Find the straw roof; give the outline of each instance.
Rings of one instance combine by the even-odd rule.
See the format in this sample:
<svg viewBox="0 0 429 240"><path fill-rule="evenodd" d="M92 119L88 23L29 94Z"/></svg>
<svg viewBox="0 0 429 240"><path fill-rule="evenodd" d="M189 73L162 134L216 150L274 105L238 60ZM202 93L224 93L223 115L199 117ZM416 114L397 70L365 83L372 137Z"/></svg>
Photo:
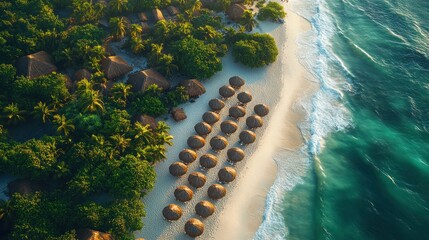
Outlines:
<svg viewBox="0 0 429 240"><path fill-rule="evenodd" d="M212 125L217 122L218 122L220 118L219 114L216 113L211 111L208 111L204 113L202 118L204 122L208 123L208 124Z"/></svg>
<svg viewBox="0 0 429 240"><path fill-rule="evenodd" d="M212 129L211 125L205 122L198 122L194 127L194 128L198 135L203 136L205 136L211 133Z"/></svg>
<svg viewBox="0 0 429 240"><path fill-rule="evenodd" d="M228 144L228 142L226 138L222 136L214 136L210 141L210 146L211 146L213 150L217 151L222 150L226 148Z"/></svg>
<svg viewBox="0 0 429 240"><path fill-rule="evenodd" d="M84 229L79 229L76 231L76 235L77 239L82 240L113 240L114 238L110 234L94 230L87 228L82 228Z"/></svg>
<svg viewBox="0 0 429 240"><path fill-rule="evenodd" d="M209 106L213 111L217 112L224 108L225 106L225 105L224 101L221 100L217 98L213 98L215 99L211 99L208 104L209 104Z"/></svg>
<svg viewBox="0 0 429 240"><path fill-rule="evenodd" d="M255 142L256 138L256 134L252 131L248 130L245 130L241 132L239 136L240 140L245 144L249 144Z"/></svg>
<svg viewBox="0 0 429 240"><path fill-rule="evenodd" d="M237 123L233 121L229 120L226 120L221 123L221 131L226 134L231 134L237 131L238 127Z"/></svg>
<svg viewBox="0 0 429 240"><path fill-rule="evenodd" d="M246 112L245 108L244 108L240 106L234 106L229 109L229 116L234 118L237 119L238 119L245 116Z"/></svg>
<svg viewBox="0 0 429 240"><path fill-rule="evenodd" d="M18 59L17 64L17 71L18 75L22 75L27 77L31 79L41 76L49 74L58 70L53 63L51 56L47 52L43 51L38 52L24 56Z"/></svg>
<svg viewBox="0 0 429 240"><path fill-rule="evenodd" d="M195 161L197 157L197 153L194 151L190 149L183 149L179 154L179 159L185 163L185 164L189 164Z"/></svg>
<svg viewBox="0 0 429 240"><path fill-rule="evenodd" d="M162 212L164 218L170 221L174 221L180 219L180 218L182 215L182 211L181 207L175 204L170 204L164 208Z"/></svg>
<svg viewBox="0 0 429 240"><path fill-rule="evenodd" d="M8 195L11 196L15 193L18 193L22 195L28 195L33 194L37 191L41 191L41 187L39 185L32 181L25 179L17 179L13 181L8 183L7 187L8 189Z"/></svg>
<svg viewBox="0 0 429 240"><path fill-rule="evenodd" d="M234 163L236 163L242 161L244 159L245 155L244 151L242 149L235 147L233 148L229 148L227 152L228 160Z"/></svg>
<svg viewBox="0 0 429 240"><path fill-rule="evenodd" d="M212 215L215 211L215 207L211 202L207 201L201 201L195 206L195 210L197 214L198 215L204 218L206 218Z"/></svg>
<svg viewBox="0 0 429 240"><path fill-rule="evenodd" d="M137 14L137 15L140 21L145 22L148 20L146 13L142 12L140 13Z"/></svg>
<svg viewBox="0 0 429 240"><path fill-rule="evenodd" d="M201 166L204 168L208 169L212 168L216 166L218 162L218 158L215 156L211 154L205 154L201 156L199 161Z"/></svg>
<svg viewBox="0 0 429 240"><path fill-rule="evenodd" d="M197 150L201 148L205 145L205 139L200 136L196 135L195 135L188 137L187 142L188 146L192 149Z"/></svg>
<svg viewBox="0 0 429 240"><path fill-rule="evenodd" d="M174 6L168 6L167 9L168 13L173 16L175 16L179 14L180 13L178 9Z"/></svg>
<svg viewBox="0 0 429 240"><path fill-rule="evenodd" d="M174 192L174 195L177 200L182 202L186 202L192 199L193 195L193 191L188 187L183 185L178 187L177 187Z"/></svg>
<svg viewBox="0 0 429 240"><path fill-rule="evenodd" d="M256 114L262 117L266 116L269 112L269 107L267 105L263 104L258 104L254 106L254 110Z"/></svg>
<svg viewBox="0 0 429 240"><path fill-rule="evenodd" d="M181 121L187 118L187 116L183 109L184 108L173 108L171 112L171 114L174 120L177 122Z"/></svg>
<svg viewBox="0 0 429 240"><path fill-rule="evenodd" d="M195 218L192 218L188 220L185 225L185 233L191 237L197 237L203 234L204 230L204 224L199 220Z"/></svg>
<svg viewBox="0 0 429 240"><path fill-rule="evenodd" d="M234 4L232 5L227 9L226 14L227 14L229 18L235 21L241 19L241 18L243 14L247 9L244 5L235 3L237 4Z"/></svg>
<svg viewBox="0 0 429 240"><path fill-rule="evenodd" d="M263 120L260 116L256 115L251 115L253 116L249 116L246 120L246 125L249 127L247 128L253 129L258 128L263 126Z"/></svg>
<svg viewBox="0 0 429 240"><path fill-rule="evenodd" d="M245 83L244 79L242 79L242 78L238 76L234 76L229 79L229 83L232 87L236 89L240 89Z"/></svg>
<svg viewBox="0 0 429 240"><path fill-rule="evenodd" d="M148 126L152 129L155 129L157 125L155 118L152 117L148 115L137 115L133 117L133 121L136 122L141 122L139 123L143 126L150 125Z"/></svg>
<svg viewBox="0 0 429 240"><path fill-rule="evenodd" d="M128 78L128 83L132 85L132 91L136 92L138 91L142 91L142 92L146 91L148 87L154 84L156 85L163 90L166 90L170 88L170 84L166 78L154 69L150 68L152 69L148 69L137 72L129 75Z"/></svg>
<svg viewBox="0 0 429 240"><path fill-rule="evenodd" d="M108 80L114 80L126 74L132 70L132 68L125 60L118 56L111 56L104 58L101 62L101 67Z"/></svg>
<svg viewBox="0 0 429 240"><path fill-rule="evenodd" d="M193 187L198 188L203 187L206 182L207 178L203 173L197 172L193 172L188 176L188 180L189 184Z"/></svg>
<svg viewBox="0 0 429 240"><path fill-rule="evenodd" d="M226 188L219 184L212 184L208 189L208 195L210 198L215 200L223 198L226 194Z"/></svg>
<svg viewBox="0 0 429 240"><path fill-rule="evenodd" d="M227 183L231 182L235 180L237 174L235 170L236 169L234 169L230 167L225 167L221 169L220 169L218 173L219 181L222 182Z"/></svg>
<svg viewBox="0 0 429 240"><path fill-rule="evenodd" d="M171 175L178 177L182 176L187 173L188 169L188 168L184 163L180 162L174 162L176 163L172 163L169 168L169 171Z"/></svg>
<svg viewBox="0 0 429 240"><path fill-rule="evenodd" d="M160 12L162 11L158 9L154 9L153 8L152 13L156 22L159 21L163 20L165 19L162 12Z"/></svg>
<svg viewBox="0 0 429 240"><path fill-rule="evenodd" d="M240 92L237 96L238 100L243 103L245 104L249 103L252 99L252 95L247 91L242 91L244 92Z"/></svg>
<svg viewBox="0 0 429 240"><path fill-rule="evenodd" d="M198 97L205 93L206 91L206 90L202 83L196 79L187 79L189 80L185 80L179 83L179 86L183 86L184 87L187 94L192 98Z"/></svg>
<svg viewBox="0 0 429 240"><path fill-rule="evenodd" d="M78 70L74 73L74 81L79 81L83 79L91 80L91 74L88 69L83 68Z"/></svg>
<svg viewBox="0 0 429 240"><path fill-rule="evenodd" d="M234 87L233 89L231 86L225 85L219 88L219 94L224 98L228 98L232 97L235 93Z"/></svg>

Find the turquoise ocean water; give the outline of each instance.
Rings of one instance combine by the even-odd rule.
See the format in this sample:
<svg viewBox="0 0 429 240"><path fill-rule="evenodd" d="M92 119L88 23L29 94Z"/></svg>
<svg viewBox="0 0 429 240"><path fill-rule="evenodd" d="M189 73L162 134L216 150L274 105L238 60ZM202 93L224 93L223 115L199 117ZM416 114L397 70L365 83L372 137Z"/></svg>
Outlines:
<svg viewBox="0 0 429 240"><path fill-rule="evenodd" d="M313 30L300 39L302 62L321 86L321 90L300 104L308 113L308 119L300 125L306 144L299 152L286 152L276 157L279 167L279 176L269 194L263 223L256 234L257 239L429 239L429 0L300 0L293 9L311 22Z"/></svg>

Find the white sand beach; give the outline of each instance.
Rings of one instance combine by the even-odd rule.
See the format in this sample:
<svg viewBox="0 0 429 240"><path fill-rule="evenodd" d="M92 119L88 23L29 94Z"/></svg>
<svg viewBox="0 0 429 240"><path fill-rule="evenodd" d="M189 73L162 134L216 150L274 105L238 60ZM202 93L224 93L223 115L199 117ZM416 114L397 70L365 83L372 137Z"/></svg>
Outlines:
<svg viewBox="0 0 429 240"><path fill-rule="evenodd" d="M194 217L199 218L205 225L205 232L199 239L251 239L261 223L263 215L266 195L276 177L276 167L274 159L276 152L282 149L295 149L302 145L301 135L297 125L301 118L300 114L293 110L294 103L301 97L314 90L315 86L308 79L308 74L299 62L298 55L297 39L300 34L310 29L310 24L305 20L291 11L291 5L297 0L290 0L289 3L278 1L284 5L287 12L286 23L282 24L261 21L257 31L271 34L276 40L280 53L277 61L267 67L258 69L250 69L235 63L230 54L223 58L223 70L203 83L208 91L193 103L188 103L182 106L189 117L184 121L177 123L170 119L166 121L171 127L171 133L174 137L174 146L169 148L166 161L156 165L157 178L155 187L144 199L147 215L144 219L145 227L140 231L136 232L135 236L151 240L156 239L191 239L184 234L184 226L187 220ZM253 99L246 107L247 112L245 118L239 119L239 130L227 138L229 142L228 148L216 154L210 149L209 143L197 152L199 156L206 153L214 153L219 159L219 164L214 168L204 172L199 168L198 160L189 166L188 173L179 179L170 175L168 169L171 163L179 161L178 155L181 150L187 148L186 139L195 133L193 126L201 121L203 113L209 110L208 101L213 98L219 97L218 88L228 83L228 78L237 75L246 80L246 85L236 93L246 90L252 93ZM245 159L234 167L237 172L237 178L234 182L224 185L227 190L226 197L217 201L210 200L207 195L207 190L210 185L217 182L217 171L225 166L230 166L226 161L226 150L234 146L238 146L245 150L246 155ZM256 130L257 142L245 147L238 144L238 133L246 128L244 119L253 114L253 106L260 103L268 104L271 110L270 114L264 118L264 126ZM192 200L186 203L176 201L173 193L176 187L182 185L188 185L186 176L195 171L199 171L207 175L207 181L204 187L194 191L194 196ZM214 203L216 207L215 213L207 219L202 219L196 216L194 206L202 200L208 200ZM163 219L162 209L170 203L174 203L182 207L183 215L179 220L171 223ZM206 137L207 142L216 135L222 135L220 131L220 123L228 118L228 108L238 103L236 95L226 101L226 107L220 112L221 120L213 126L213 132Z"/></svg>

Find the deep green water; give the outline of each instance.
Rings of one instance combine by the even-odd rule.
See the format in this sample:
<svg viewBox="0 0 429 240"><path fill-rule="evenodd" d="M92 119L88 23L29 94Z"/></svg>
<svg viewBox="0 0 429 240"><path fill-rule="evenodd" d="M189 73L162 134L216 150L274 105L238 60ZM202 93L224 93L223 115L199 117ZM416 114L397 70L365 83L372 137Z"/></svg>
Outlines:
<svg viewBox="0 0 429 240"><path fill-rule="evenodd" d="M308 123L303 129L307 144L302 151L308 155L309 166L302 180L289 191L284 192L275 211L281 211L285 235L273 234L270 239L429 239L429 0L321 0L304 2L295 9L312 22L314 33L304 41L312 41L314 53L304 58L316 79L321 82L322 88L310 102Z"/></svg>

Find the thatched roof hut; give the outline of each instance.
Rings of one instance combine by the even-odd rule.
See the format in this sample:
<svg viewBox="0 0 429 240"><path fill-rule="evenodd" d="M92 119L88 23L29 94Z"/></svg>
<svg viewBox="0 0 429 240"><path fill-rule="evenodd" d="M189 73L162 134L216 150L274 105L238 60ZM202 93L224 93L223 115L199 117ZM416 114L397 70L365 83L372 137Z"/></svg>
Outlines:
<svg viewBox="0 0 429 240"><path fill-rule="evenodd" d="M237 4L235 4L231 5L227 10L226 13L230 19L235 21L240 20L243 14L247 9L244 5L235 3Z"/></svg>
<svg viewBox="0 0 429 240"><path fill-rule="evenodd" d="M160 9L153 9L152 12L154 19L157 22L165 19L163 15L163 14Z"/></svg>
<svg viewBox="0 0 429 240"><path fill-rule="evenodd" d="M221 123L221 131L226 134L228 135L233 133L237 131L238 127L237 123L233 121L229 120L226 120Z"/></svg>
<svg viewBox="0 0 429 240"><path fill-rule="evenodd" d="M83 79L91 80L91 72L88 72L90 71L84 68L77 70L74 74L74 81L79 81Z"/></svg>
<svg viewBox="0 0 429 240"><path fill-rule="evenodd" d="M234 76L229 79L229 84L235 89L240 89L245 83L244 79L240 78L242 77L236 76Z"/></svg>
<svg viewBox="0 0 429 240"><path fill-rule="evenodd" d="M227 183L231 182L235 180L237 174L235 170L236 169L234 169L230 167L225 167L221 169L220 169L218 173L218 177L220 182Z"/></svg>
<svg viewBox="0 0 429 240"><path fill-rule="evenodd" d="M162 212L164 218L170 221L174 221L180 219L180 217L183 215L181 207L175 204L170 204L164 208Z"/></svg>
<svg viewBox="0 0 429 240"><path fill-rule="evenodd" d="M8 195L11 196L15 193L18 193L22 195L28 195L33 194L37 191L39 191L42 189L40 185L39 185L34 182L27 179L17 179L13 181L8 183L7 187L8 189Z"/></svg>
<svg viewBox="0 0 429 240"><path fill-rule="evenodd" d="M170 165L169 170L170 174L176 177L178 177L182 176L187 173L188 169L187 165L181 162L175 162Z"/></svg>
<svg viewBox="0 0 429 240"><path fill-rule="evenodd" d="M204 230L204 224L199 220L195 218L192 218L186 222L185 227L185 231L187 235L194 238L199 236L203 234Z"/></svg>
<svg viewBox="0 0 429 240"><path fill-rule="evenodd" d="M187 118L187 116L183 109L184 108L173 108L171 112L172 118L177 122L181 121Z"/></svg>
<svg viewBox="0 0 429 240"><path fill-rule="evenodd" d="M51 56L47 52L43 51L40 51L35 53L24 56L18 59L17 64L17 71L18 75L22 75L31 79L36 78L40 76L46 75L51 73L57 71L57 67L53 63Z"/></svg>
<svg viewBox="0 0 429 240"><path fill-rule="evenodd" d="M263 126L263 120L260 116L256 115L251 115L253 116L249 116L246 120L246 125L247 125L249 129L253 129L258 128Z"/></svg>
<svg viewBox="0 0 429 240"><path fill-rule="evenodd" d="M186 202L192 199L193 195L193 191L188 187L183 185L178 187L177 187L174 192L174 197L175 195L176 200L183 202Z"/></svg>
<svg viewBox="0 0 429 240"><path fill-rule="evenodd" d="M114 80L118 78L123 76L132 70L132 68L125 60L118 56L111 56L104 58L101 62L101 67L108 80Z"/></svg>
<svg viewBox="0 0 429 240"><path fill-rule="evenodd" d="M145 22L148 21L148 17L147 17L146 13L142 12L140 13L137 14L137 15L139 19L141 22Z"/></svg>
<svg viewBox="0 0 429 240"><path fill-rule="evenodd" d="M219 184L212 184L208 189L208 195L210 198L215 200L223 198L226 194L226 188Z"/></svg>
<svg viewBox="0 0 429 240"><path fill-rule="evenodd" d="M204 218L206 218L212 215L215 211L215 207L211 202L207 201L200 201L195 207L196 214Z"/></svg>
<svg viewBox="0 0 429 240"><path fill-rule="evenodd" d="M172 16L175 16L179 14L180 13L178 9L174 6L168 6L167 9L168 13Z"/></svg>
<svg viewBox="0 0 429 240"><path fill-rule="evenodd" d="M227 154L228 158L228 162L229 161L233 163L236 163L242 161L244 159L245 155L244 151L242 149L235 147L228 149Z"/></svg>
<svg viewBox="0 0 429 240"><path fill-rule="evenodd" d="M102 232L94 230L88 228L84 228L82 229L78 229L76 232L76 236L78 240L112 240L114 239L113 236L107 233Z"/></svg>
<svg viewBox="0 0 429 240"><path fill-rule="evenodd" d="M184 87L187 94L188 94L190 98L195 98L200 96L206 92L206 90L202 83L196 79L187 79L189 80L185 80L179 83L179 86L183 86Z"/></svg>
<svg viewBox="0 0 429 240"><path fill-rule="evenodd" d="M239 138L242 143L246 145L255 142L256 138L256 134L252 131L248 130L245 130L240 133Z"/></svg>
<svg viewBox="0 0 429 240"><path fill-rule="evenodd" d="M205 141L202 137L197 135L193 135L188 138L187 141L188 146L192 149L197 150L201 148L205 145Z"/></svg>
<svg viewBox="0 0 429 240"><path fill-rule="evenodd" d="M185 163L185 164L189 164L195 161L197 157L197 153L194 151L190 149L183 149L179 154L179 159Z"/></svg>
<svg viewBox="0 0 429 240"><path fill-rule="evenodd" d="M128 83L132 85L132 91L136 92L140 91L142 92L146 91L148 87L155 84L156 85L164 91L170 88L170 84L166 78L154 69L150 68L152 69L148 69L137 72L129 75L128 78Z"/></svg>
<svg viewBox="0 0 429 240"><path fill-rule="evenodd" d="M237 96L238 100L242 103L245 104L249 103L252 99L252 94L251 96L250 92L244 91L242 92L240 92Z"/></svg>
<svg viewBox="0 0 429 240"><path fill-rule="evenodd" d="M156 128L157 127L157 123L155 119L155 118L152 117L148 115L144 115L145 114L141 115L137 115L133 117L133 122L141 122L139 123L143 126L149 125L149 126L152 130Z"/></svg>
<svg viewBox="0 0 429 240"><path fill-rule="evenodd" d="M232 97L235 93L234 87L233 89L231 86L225 85L219 88L219 93L222 97L227 99L228 98Z"/></svg>
<svg viewBox="0 0 429 240"><path fill-rule="evenodd" d="M220 118L219 114L216 113L211 111L208 111L204 113L202 118L204 122L208 123L208 124L212 125L217 122L218 122Z"/></svg>
<svg viewBox="0 0 429 240"><path fill-rule="evenodd" d="M205 122L198 122L194 127L194 128L198 135L203 136L205 136L211 133L212 129L211 125Z"/></svg>
<svg viewBox="0 0 429 240"><path fill-rule="evenodd" d="M210 145L214 151L218 151L222 150L226 148L228 144L228 142L226 138L222 136L214 136L210 141Z"/></svg>
<svg viewBox="0 0 429 240"><path fill-rule="evenodd" d="M258 104L254 106L254 112L258 115L262 117L266 116L269 112L269 107L267 105L263 104Z"/></svg>
<svg viewBox="0 0 429 240"><path fill-rule="evenodd" d="M215 156L211 154L205 154L201 156L199 161L201 166L206 169L210 169L216 166L218 162L218 158Z"/></svg>
<svg viewBox="0 0 429 240"><path fill-rule="evenodd" d="M238 119L245 116L246 112L246 109L241 106L234 106L229 109L229 116L233 118Z"/></svg>
<svg viewBox="0 0 429 240"><path fill-rule="evenodd" d="M209 104L209 106L213 111L218 112L225 107L225 102L217 98L213 98L215 99L211 99L208 104Z"/></svg>
<svg viewBox="0 0 429 240"><path fill-rule="evenodd" d="M199 172L192 172L188 177L188 181L191 186L197 188L199 188L203 187L206 182L207 178L203 173Z"/></svg>

